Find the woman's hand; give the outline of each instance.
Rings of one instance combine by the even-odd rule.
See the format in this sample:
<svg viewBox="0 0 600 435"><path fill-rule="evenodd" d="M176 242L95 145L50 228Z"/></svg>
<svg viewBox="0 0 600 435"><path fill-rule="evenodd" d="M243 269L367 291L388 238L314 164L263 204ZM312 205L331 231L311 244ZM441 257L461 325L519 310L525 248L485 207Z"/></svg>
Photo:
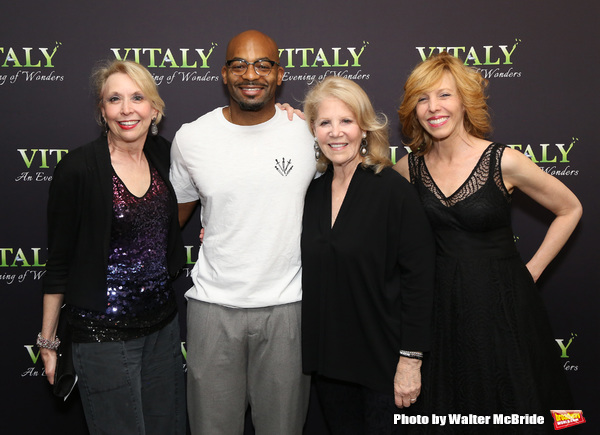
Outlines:
<svg viewBox="0 0 600 435"><path fill-rule="evenodd" d="M422 361L418 359L409 358L401 356L398 363L394 379L394 387L395 403L398 408L408 407L412 404L414 404L421 391L421 375L420 370Z"/></svg>
<svg viewBox="0 0 600 435"><path fill-rule="evenodd" d="M43 348L39 350L44 364L45 372L48 381L52 386L54 383L55 374L57 359L57 352L53 350Z"/></svg>
<svg viewBox="0 0 600 435"><path fill-rule="evenodd" d="M301 110L297 109L295 109L287 103L276 103L276 105L279 109L284 110L287 112L290 122L293 118L294 113L302 119L305 120L305 118L304 114Z"/></svg>
<svg viewBox="0 0 600 435"><path fill-rule="evenodd" d="M538 280L542 273L563 247L576 227L582 215L582 206L578 199L561 181L542 170L521 152L506 147L501 162L502 175L506 188L510 191L517 188L554 214L555 216L539 248L526 265L534 281Z"/></svg>
<svg viewBox="0 0 600 435"><path fill-rule="evenodd" d="M56 338L56 332L61 308L64 298L64 294L45 294L43 301L43 315L41 335L46 339L53 340ZM40 348L41 356L44 364L45 372L48 382L53 386L57 360L57 351L46 348Z"/></svg>

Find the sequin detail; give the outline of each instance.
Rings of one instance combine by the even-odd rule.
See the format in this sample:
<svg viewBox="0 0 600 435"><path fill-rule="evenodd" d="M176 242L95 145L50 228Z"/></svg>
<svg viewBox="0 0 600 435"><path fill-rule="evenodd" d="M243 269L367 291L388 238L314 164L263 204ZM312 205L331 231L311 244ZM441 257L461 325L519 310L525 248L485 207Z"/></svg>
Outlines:
<svg viewBox="0 0 600 435"><path fill-rule="evenodd" d="M167 250L169 219L169 190L155 168L151 167L151 183L147 192L141 197L137 197L131 193L117 175L113 172L113 214L107 276L107 304L105 312L95 312L74 307L69 307L74 328L74 341L113 341L131 339L146 335L159 329L172 319L177 309L167 267Z"/></svg>

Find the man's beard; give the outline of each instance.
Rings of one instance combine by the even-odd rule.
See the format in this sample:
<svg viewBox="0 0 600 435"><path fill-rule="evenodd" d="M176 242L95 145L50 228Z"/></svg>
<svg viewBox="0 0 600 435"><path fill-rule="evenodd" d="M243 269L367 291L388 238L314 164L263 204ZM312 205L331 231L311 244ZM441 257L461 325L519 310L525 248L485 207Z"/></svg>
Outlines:
<svg viewBox="0 0 600 435"><path fill-rule="evenodd" d="M249 101L236 101L242 111L247 111L256 112L261 110L266 104L266 102L262 101L263 102L257 101L259 102Z"/></svg>
<svg viewBox="0 0 600 435"><path fill-rule="evenodd" d="M239 98L235 95L233 97L234 101L238 104L239 108L243 111L257 112L264 108L267 104L270 99L265 96L261 99L256 100L254 99L244 99L244 97L240 95ZM255 85L255 82L249 81L245 81L240 85L246 86L250 86Z"/></svg>

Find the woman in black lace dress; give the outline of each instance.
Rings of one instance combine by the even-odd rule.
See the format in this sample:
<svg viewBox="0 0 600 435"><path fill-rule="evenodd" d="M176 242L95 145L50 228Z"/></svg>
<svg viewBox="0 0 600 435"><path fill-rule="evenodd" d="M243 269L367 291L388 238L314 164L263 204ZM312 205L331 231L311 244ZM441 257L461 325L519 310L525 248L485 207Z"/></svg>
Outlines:
<svg viewBox="0 0 600 435"><path fill-rule="evenodd" d="M405 95L398 113L412 152L397 163L395 169L415 185L435 233L437 245L434 321L434 339L430 358L424 370L423 413L442 415L455 414L489 416L488 425L429 425L424 429L446 433L545 433L552 423L550 409L564 409L570 406L570 392L557 356L549 321L535 282L570 237L582 214L581 204L573 193L558 180L540 169L524 155L508 147L483 139L491 128L484 91L488 81L446 52L422 62L414 69L405 85ZM525 264L516 249L512 234L509 204L515 187L556 215L535 255ZM493 414L536 414L545 418L545 425L494 425Z"/></svg>

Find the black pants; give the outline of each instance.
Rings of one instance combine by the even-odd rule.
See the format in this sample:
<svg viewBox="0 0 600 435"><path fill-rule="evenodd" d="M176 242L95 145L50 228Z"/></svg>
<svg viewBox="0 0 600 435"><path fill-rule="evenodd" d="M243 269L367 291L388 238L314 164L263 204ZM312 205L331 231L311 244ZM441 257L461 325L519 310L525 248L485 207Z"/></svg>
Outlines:
<svg viewBox="0 0 600 435"><path fill-rule="evenodd" d="M404 411L395 406L393 393L389 394L378 392L354 383L344 382L321 376L315 376L315 382L319 401L328 427L332 435L395 435L404 433L400 424L394 425L394 414L400 414Z"/></svg>

